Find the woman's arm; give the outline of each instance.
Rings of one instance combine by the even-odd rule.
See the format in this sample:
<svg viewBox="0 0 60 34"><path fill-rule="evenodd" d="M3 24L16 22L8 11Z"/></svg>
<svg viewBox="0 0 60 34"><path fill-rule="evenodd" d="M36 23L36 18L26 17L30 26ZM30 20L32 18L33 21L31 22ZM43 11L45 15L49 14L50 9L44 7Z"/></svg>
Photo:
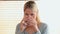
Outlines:
<svg viewBox="0 0 60 34"><path fill-rule="evenodd" d="M39 31L34 34L41 34L41 32Z"/></svg>
<svg viewBox="0 0 60 34"><path fill-rule="evenodd" d="M42 33L40 34L48 34L48 25L44 23L43 26Z"/></svg>
<svg viewBox="0 0 60 34"><path fill-rule="evenodd" d="M47 24L44 24L43 22L42 27L44 27L40 29L43 31L40 32L40 30L37 32L35 33L38 34L48 34L48 28Z"/></svg>
<svg viewBox="0 0 60 34"><path fill-rule="evenodd" d="M42 34L48 34L48 29L47 25L46 25L42 32Z"/></svg>
<svg viewBox="0 0 60 34"><path fill-rule="evenodd" d="M21 23L17 24L15 34L24 34L24 33L20 31L20 24Z"/></svg>

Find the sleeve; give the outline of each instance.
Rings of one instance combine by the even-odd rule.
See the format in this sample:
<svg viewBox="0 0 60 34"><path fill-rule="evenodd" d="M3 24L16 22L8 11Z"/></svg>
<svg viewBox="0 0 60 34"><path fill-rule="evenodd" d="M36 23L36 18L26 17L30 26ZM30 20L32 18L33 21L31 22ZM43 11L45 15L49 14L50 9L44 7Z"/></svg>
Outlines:
<svg viewBox="0 0 60 34"><path fill-rule="evenodd" d="M43 27L42 29L41 27L42 31L41 33L40 30L34 34L48 34L48 28L47 24L43 24L42 28Z"/></svg>
<svg viewBox="0 0 60 34"><path fill-rule="evenodd" d="M42 32L42 34L48 34L48 26L46 24Z"/></svg>
<svg viewBox="0 0 60 34"><path fill-rule="evenodd" d="M41 32L39 31L34 34L41 34Z"/></svg>
<svg viewBox="0 0 60 34"><path fill-rule="evenodd" d="M17 24L15 32L15 34L24 34L24 33L20 31L20 24L21 23Z"/></svg>

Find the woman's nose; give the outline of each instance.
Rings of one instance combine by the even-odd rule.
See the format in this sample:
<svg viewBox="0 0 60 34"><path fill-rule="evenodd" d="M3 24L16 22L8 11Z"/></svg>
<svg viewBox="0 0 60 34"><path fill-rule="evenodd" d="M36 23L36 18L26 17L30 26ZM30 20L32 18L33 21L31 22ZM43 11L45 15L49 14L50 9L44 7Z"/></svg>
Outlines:
<svg viewBox="0 0 60 34"><path fill-rule="evenodd" d="M28 15L28 19L29 19L33 16L30 15Z"/></svg>

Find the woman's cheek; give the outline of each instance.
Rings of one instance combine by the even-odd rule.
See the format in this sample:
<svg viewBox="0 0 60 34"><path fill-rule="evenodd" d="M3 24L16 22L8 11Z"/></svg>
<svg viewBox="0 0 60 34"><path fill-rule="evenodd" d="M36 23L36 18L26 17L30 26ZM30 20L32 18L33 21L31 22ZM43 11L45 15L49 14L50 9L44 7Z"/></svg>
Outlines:
<svg viewBox="0 0 60 34"><path fill-rule="evenodd" d="M36 19L36 16L33 16L34 19Z"/></svg>
<svg viewBox="0 0 60 34"><path fill-rule="evenodd" d="M24 17L27 18L29 16L25 15Z"/></svg>

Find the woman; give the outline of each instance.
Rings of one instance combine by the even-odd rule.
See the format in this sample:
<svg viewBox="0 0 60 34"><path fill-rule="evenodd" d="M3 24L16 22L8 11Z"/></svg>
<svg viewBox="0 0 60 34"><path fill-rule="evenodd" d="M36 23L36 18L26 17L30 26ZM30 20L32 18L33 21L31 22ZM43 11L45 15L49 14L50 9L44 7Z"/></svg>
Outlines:
<svg viewBox="0 0 60 34"><path fill-rule="evenodd" d="M47 34L47 25L46 24L41 22L38 17L38 10L35 2L33 1L29 1L25 3L24 8L24 16L21 22L22 23L20 23L16 26L16 30L15 34Z"/></svg>

